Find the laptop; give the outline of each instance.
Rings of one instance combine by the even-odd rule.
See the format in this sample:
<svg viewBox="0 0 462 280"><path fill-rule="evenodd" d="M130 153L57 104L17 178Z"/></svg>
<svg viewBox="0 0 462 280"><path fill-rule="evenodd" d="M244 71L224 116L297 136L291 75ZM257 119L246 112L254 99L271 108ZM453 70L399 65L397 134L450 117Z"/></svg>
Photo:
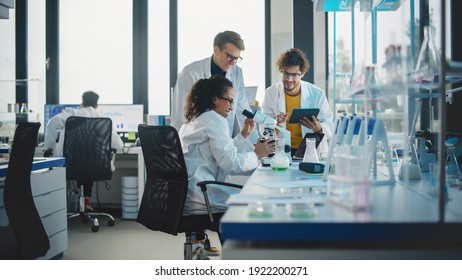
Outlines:
<svg viewBox="0 0 462 280"><path fill-rule="evenodd" d="M316 147L317 149L324 136L324 134L322 133L306 133L299 146L293 156L294 159L303 159L305 153L306 145L306 138L315 138L316 140Z"/></svg>

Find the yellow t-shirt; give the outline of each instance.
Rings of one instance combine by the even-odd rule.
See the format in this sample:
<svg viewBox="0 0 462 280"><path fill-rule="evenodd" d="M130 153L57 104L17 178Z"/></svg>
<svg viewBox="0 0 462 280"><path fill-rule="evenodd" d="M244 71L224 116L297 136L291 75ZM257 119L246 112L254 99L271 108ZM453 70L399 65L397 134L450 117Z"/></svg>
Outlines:
<svg viewBox="0 0 462 280"><path fill-rule="evenodd" d="M301 126L298 124L289 124L289 120L293 109L296 108L300 108L301 100L301 94L299 94L295 96L291 96L287 94L285 94L286 107L286 111L288 115L286 123L286 127L291 133L291 148L298 148L298 147L302 140L303 139L302 134Z"/></svg>

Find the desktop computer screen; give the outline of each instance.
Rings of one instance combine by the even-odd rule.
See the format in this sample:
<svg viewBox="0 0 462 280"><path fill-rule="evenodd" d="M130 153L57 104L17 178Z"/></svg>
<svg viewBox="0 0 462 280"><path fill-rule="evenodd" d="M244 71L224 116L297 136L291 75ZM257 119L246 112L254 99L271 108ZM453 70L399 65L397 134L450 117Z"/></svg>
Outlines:
<svg viewBox="0 0 462 280"><path fill-rule="evenodd" d="M48 123L49 120L54 116L60 113L66 108L80 108L80 105L78 104L45 104L44 107L44 129Z"/></svg>
<svg viewBox="0 0 462 280"><path fill-rule="evenodd" d="M143 115L144 113L142 104L99 104L97 111L99 111L102 117L106 117L111 118L114 127L117 132L138 132L138 125L143 123Z"/></svg>
<svg viewBox="0 0 462 280"><path fill-rule="evenodd" d="M106 117L111 118L113 126L117 132L123 133L130 132L137 132L138 126L139 124L143 123L143 115L144 113L142 104L99 104L97 110L102 117ZM44 107L44 124L45 128L49 120L54 116L62 112L66 108L80 108L80 105L76 104L46 104Z"/></svg>

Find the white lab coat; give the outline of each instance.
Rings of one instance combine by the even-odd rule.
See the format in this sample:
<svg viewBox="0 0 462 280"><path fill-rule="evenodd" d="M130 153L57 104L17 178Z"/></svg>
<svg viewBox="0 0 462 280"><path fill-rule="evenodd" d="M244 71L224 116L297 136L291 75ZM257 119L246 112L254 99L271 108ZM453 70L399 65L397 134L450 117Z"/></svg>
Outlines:
<svg viewBox="0 0 462 280"><path fill-rule="evenodd" d="M323 139L318 148L318 153L328 153L328 141L331 137L333 132L333 113L330 107L324 92L322 89L308 82L301 80L301 108L319 108L320 110L318 117L320 121L324 135ZM285 93L283 83L280 82L267 88L265 92L265 96L262 105L262 112L276 119L276 115L281 112L286 112ZM309 132L313 132L312 130L302 126L302 136Z"/></svg>
<svg viewBox="0 0 462 280"><path fill-rule="evenodd" d="M225 118L212 109L202 114L191 122L183 124L179 133L186 164L188 172L189 182L188 192L183 213L186 215L207 214L204 198L200 188L197 185L198 182L208 180L226 181L227 175L252 172L258 167L258 160L257 156L253 151L254 147L251 141L245 138L239 133L234 141L229 135L227 122ZM209 198L213 212L219 212L228 209L225 203L229 195L240 191L239 189L216 185L209 185L208 190Z"/></svg>
<svg viewBox="0 0 462 280"><path fill-rule="evenodd" d="M200 79L206 79L211 77L211 62L212 56L192 63L186 66L178 76L172 97L171 104L171 125L179 131L185 121L184 110L186 103L186 98L193 84ZM241 115L244 109L251 111L245 93L243 73L241 68L235 65L226 73L226 78L232 82L235 92L233 110L229 114L227 118L229 130L229 136L234 137L240 133L246 116ZM254 143L256 143L258 138L258 134L256 130L250 135L250 140Z"/></svg>
<svg viewBox="0 0 462 280"><path fill-rule="evenodd" d="M46 150L50 149L53 150L55 157L60 157L63 155L64 135L65 125L67 118L72 116L89 117L101 117L101 115L91 106L87 107L83 107L78 109L70 108L65 108L61 113L56 115L50 119L47 125L45 135L45 140L44 145ZM120 137L113 128L112 133L112 138L111 147L121 153L123 146L123 142ZM58 143L55 142L59 135Z"/></svg>

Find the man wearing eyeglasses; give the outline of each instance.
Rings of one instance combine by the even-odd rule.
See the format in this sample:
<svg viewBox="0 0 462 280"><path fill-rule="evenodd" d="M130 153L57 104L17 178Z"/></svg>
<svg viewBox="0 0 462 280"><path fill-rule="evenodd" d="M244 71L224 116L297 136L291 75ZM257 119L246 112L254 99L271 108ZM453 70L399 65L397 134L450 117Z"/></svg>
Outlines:
<svg viewBox="0 0 462 280"><path fill-rule="evenodd" d="M219 75L225 77L232 82L235 93L233 108L228 115L227 120L231 137L235 137L241 130L246 118L242 113L244 109L251 111L245 94L243 74L242 70L237 64L243 59L240 57L241 51L245 50L244 42L238 33L231 31L225 31L216 35L214 39L214 51L212 56L192 63L186 66L178 76L172 97L171 104L171 125L179 131L182 125L185 121L184 110L186 102L186 97L194 83L200 79L209 78L214 75ZM253 143L257 142L258 135L255 130L249 138Z"/></svg>
<svg viewBox="0 0 462 280"><path fill-rule="evenodd" d="M266 114L276 119L279 126L287 128L291 133L291 141L292 155L298 147L303 138L306 133L323 133L324 136L318 148L318 153L320 154L328 152L327 140L331 137L333 129L333 114L326 97L324 91L320 88L308 82L301 80L305 74L309 71L310 65L308 60L303 52L296 48L292 48L281 54L276 63L278 69L282 75L282 81L267 88L262 106L262 111ZM291 113L294 108L319 108L320 110L318 117L306 118L301 119L298 124L292 124L288 123Z"/></svg>

